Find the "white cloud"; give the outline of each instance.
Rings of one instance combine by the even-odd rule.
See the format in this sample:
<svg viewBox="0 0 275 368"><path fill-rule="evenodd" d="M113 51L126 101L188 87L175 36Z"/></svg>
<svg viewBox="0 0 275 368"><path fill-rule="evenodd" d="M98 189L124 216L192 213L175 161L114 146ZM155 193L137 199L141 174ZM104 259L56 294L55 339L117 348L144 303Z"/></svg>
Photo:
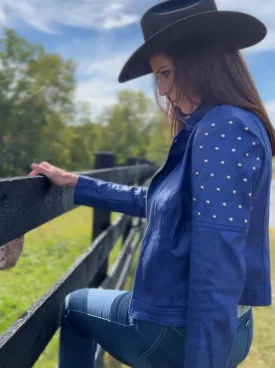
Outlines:
<svg viewBox="0 0 275 368"><path fill-rule="evenodd" d="M12 24L13 25L18 25L23 22L43 32L50 33L61 31L61 25L74 26L89 29L108 29L124 27L132 23L138 22L143 12L149 7L159 2L158 0L73 0L22 0L18 1L12 0L0 0L0 25ZM219 9L234 10L247 12L258 17L264 21L269 30L269 34L264 42L259 45L257 49L268 48L272 47L275 50L275 9L274 0L265 0L260 5L258 0L217 0ZM257 48L251 48L254 52Z"/></svg>
<svg viewBox="0 0 275 368"><path fill-rule="evenodd" d="M130 55L130 51L128 52L123 52L115 54L111 51L105 51L105 56L102 58L103 51L100 55L100 59L99 56L94 62L90 62L85 72L86 74L87 75L95 73L99 73L105 77L106 78L110 78L115 79L118 75L124 63ZM88 63L88 61L85 62Z"/></svg>
<svg viewBox="0 0 275 368"><path fill-rule="evenodd" d="M124 88L140 89L147 93L152 93L150 78L146 77L121 85L116 81L122 66L130 54L138 45L133 43L130 50L118 52L113 43L105 37L112 37L111 32L103 32L110 29L124 27L130 24L138 22L142 13L149 7L159 2L158 0L51 0L0 0L0 25L10 25L16 27L22 23L46 33L54 33L63 32L62 26L79 27L85 29L104 30L87 48L87 41L77 40L77 45L72 42L67 46L60 45L70 50L67 56L73 55L78 64L78 74L84 81L79 83L76 93L76 98L90 102L95 113L100 112L103 107L112 104L115 100L116 92ZM258 0L216 0L220 10L234 10L247 12L260 18L268 26L268 35L265 40L258 45L246 50L246 52L259 52L265 50L275 49L275 7L274 0L265 0L260 6ZM274 105L269 102L269 110Z"/></svg>
<svg viewBox="0 0 275 368"><path fill-rule="evenodd" d="M0 19L0 24L7 25L7 24L17 26L22 22L40 31L47 33L57 33L62 25L69 26L74 26L89 29L109 29L123 27L135 22L138 22L142 11L148 6L147 0L139 0L137 3L132 0L117 0L114 4L114 0L68 0L64 1L60 0L22 0L18 1L12 0L0 0L0 14L4 15ZM152 4L156 2L152 0Z"/></svg>
<svg viewBox="0 0 275 368"><path fill-rule="evenodd" d="M257 0L217 0L218 8L221 10L231 10L244 12L252 15L258 18L266 25L268 32L266 38L259 44L247 49L246 52L258 52L266 50L275 49L275 21L274 23L275 15L275 5L274 0L265 0L261 3Z"/></svg>
<svg viewBox="0 0 275 368"><path fill-rule="evenodd" d="M135 90L141 90L149 97L153 98L152 78L148 77L142 77L124 84L119 84L117 79L118 79L119 72L122 66L129 54L121 53L114 56L110 55L100 62L101 61L96 61L86 68L86 76L93 73L97 73L99 76L87 78L85 81L78 83L78 84L75 96L76 101L85 101L91 104L93 115L98 115L103 109L103 108L112 104L116 101L116 93L124 89Z"/></svg>
<svg viewBox="0 0 275 368"><path fill-rule="evenodd" d="M99 57L95 60L91 61L92 59L88 57L79 62L79 66L78 70L88 78L88 81L79 84L77 91L78 98L91 101L92 105L97 111L115 101L115 95L117 91L123 88L139 88L144 91L153 95L150 81L148 77L142 78L132 82L121 85L118 84L117 79L122 66L132 52L138 45L131 45L132 49L118 53L110 44L102 46L105 42L101 43L94 48L95 52ZM259 45L246 49L245 53L249 52L259 52L265 50L275 49L275 24L273 20L275 17L275 7L274 0L265 0L264 4L259 5L258 1L254 0L217 0L218 7L221 11L223 9L240 11L249 13L258 17L268 26L268 36ZM124 1L122 5L113 6L112 10L127 12L130 8L131 1ZM136 7L133 9L134 13L141 15L141 10L144 11L144 2L141 1L138 10ZM271 114L274 116L273 121L275 121L275 112ZM157 1L147 1L152 4ZM267 107L273 106L270 102ZM146 7L151 6L147 3Z"/></svg>

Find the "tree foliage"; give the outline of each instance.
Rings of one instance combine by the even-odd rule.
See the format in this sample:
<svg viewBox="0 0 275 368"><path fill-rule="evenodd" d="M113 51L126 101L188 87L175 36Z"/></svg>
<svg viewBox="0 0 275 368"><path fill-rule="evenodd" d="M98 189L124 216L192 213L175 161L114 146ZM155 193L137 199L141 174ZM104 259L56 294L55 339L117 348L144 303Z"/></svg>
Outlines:
<svg viewBox="0 0 275 368"><path fill-rule="evenodd" d="M1 177L25 175L30 171L29 166L31 162L45 160L69 170L87 170L93 167L95 151L105 150L114 152L118 163L122 163L129 157L137 157L146 158L160 162L165 158L170 139L166 132L163 118L156 110L155 104L141 92L123 91L118 94L116 103L104 110L100 117L93 119L90 107L84 102L76 105L74 98L76 83L75 71L77 66L70 60L63 60L60 55L46 52L42 46L29 43L11 29L6 29L0 43L0 137Z"/></svg>

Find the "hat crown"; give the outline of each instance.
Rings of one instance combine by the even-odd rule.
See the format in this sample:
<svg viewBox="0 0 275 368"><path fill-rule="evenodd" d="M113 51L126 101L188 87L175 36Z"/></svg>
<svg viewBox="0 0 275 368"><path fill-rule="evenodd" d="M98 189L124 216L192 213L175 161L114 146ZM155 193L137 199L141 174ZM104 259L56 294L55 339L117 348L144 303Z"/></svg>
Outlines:
<svg viewBox="0 0 275 368"><path fill-rule="evenodd" d="M145 41L164 28L175 22L187 17L201 13L206 12L213 11L217 11L217 7L214 0L169 0L158 4L148 9L141 19L141 25L143 36Z"/></svg>

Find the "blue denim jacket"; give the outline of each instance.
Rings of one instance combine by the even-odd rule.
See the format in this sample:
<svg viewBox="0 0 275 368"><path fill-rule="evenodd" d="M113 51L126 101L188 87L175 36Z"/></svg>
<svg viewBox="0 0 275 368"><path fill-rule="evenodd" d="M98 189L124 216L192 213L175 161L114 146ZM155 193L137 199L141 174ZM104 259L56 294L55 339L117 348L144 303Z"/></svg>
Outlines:
<svg viewBox="0 0 275 368"><path fill-rule="evenodd" d="M173 140L166 163L154 177L148 189L119 185L81 176L75 190L75 203L148 218L148 225L142 244L130 308L131 316L158 324L184 326L186 335L184 368L225 368L237 329L237 305L266 306L271 304L269 237L269 203L272 172L272 156L269 138L262 122L252 113L234 106L222 105L213 107L205 106L195 111L187 121L187 128L180 131Z"/></svg>

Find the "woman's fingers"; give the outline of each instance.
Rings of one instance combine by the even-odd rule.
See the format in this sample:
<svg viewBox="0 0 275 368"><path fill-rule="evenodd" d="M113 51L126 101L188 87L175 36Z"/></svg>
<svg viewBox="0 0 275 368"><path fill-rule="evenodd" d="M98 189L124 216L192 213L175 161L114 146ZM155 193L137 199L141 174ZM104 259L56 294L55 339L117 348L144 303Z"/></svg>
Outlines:
<svg viewBox="0 0 275 368"><path fill-rule="evenodd" d="M54 171L51 167L51 165L39 164L34 163L30 165L33 170L32 173L35 173L35 175L42 174L48 177L48 178L52 178L53 174L54 176Z"/></svg>

